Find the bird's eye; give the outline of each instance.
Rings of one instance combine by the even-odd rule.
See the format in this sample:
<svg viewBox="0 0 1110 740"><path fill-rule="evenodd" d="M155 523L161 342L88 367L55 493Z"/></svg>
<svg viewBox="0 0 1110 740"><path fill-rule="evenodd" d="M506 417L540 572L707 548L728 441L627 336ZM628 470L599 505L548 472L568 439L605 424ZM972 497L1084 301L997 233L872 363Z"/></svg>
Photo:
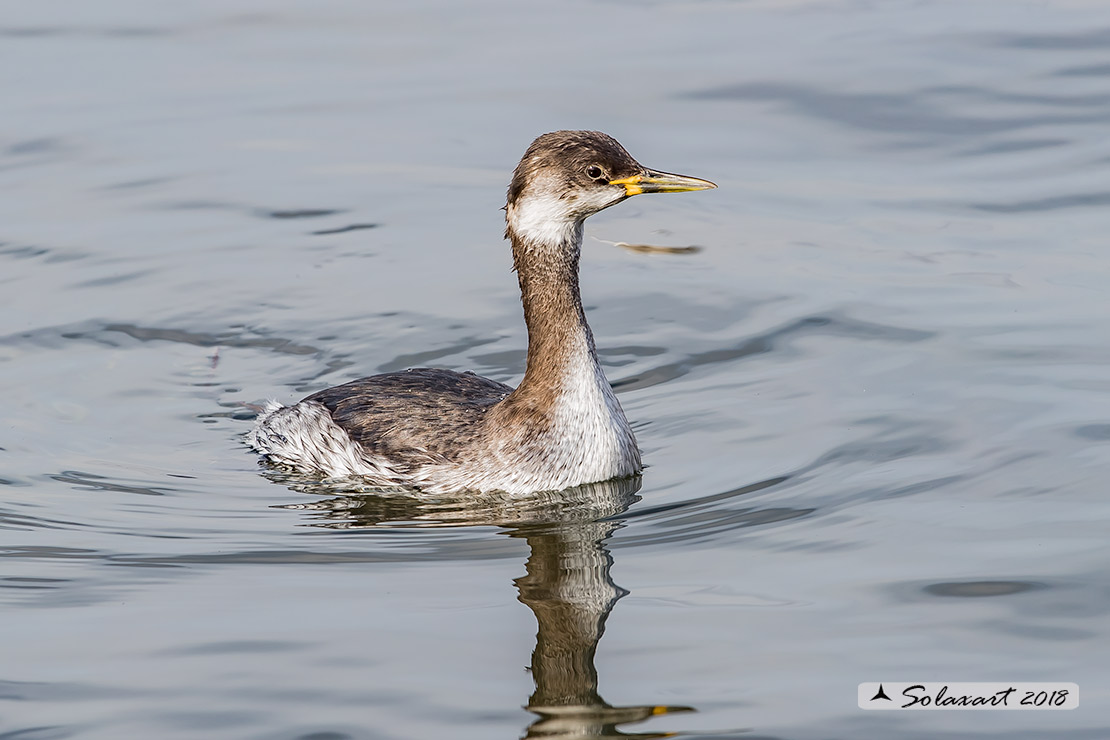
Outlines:
<svg viewBox="0 0 1110 740"><path fill-rule="evenodd" d="M603 179L604 171L599 167L595 165L589 165L585 171L588 177L592 179L597 180Z"/></svg>

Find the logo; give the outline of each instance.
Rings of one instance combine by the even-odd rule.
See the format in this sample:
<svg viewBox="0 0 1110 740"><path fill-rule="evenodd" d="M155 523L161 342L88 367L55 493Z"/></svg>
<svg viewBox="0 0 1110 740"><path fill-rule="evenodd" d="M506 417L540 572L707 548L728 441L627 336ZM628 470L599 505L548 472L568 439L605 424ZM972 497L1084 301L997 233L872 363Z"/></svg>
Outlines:
<svg viewBox="0 0 1110 740"><path fill-rule="evenodd" d="M1078 708L1079 689L1076 683L933 682L888 682L879 683L867 682L859 684L857 691L858 706L862 709L877 710L1065 710Z"/></svg>

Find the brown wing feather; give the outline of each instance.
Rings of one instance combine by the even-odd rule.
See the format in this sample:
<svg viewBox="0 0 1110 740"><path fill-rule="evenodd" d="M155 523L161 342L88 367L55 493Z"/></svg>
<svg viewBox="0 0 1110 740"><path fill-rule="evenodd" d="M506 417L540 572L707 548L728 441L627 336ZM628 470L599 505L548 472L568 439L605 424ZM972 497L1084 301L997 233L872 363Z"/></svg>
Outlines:
<svg viewBox="0 0 1110 740"><path fill-rule="evenodd" d="M512 392L513 388L469 372L461 373L440 369L416 368L405 371L363 378L317 392L303 400L320 403L328 409L334 421L367 451L387 456L399 461L409 458L414 462L427 462L429 456L442 460L456 460L460 450L479 433L479 425L489 408Z"/></svg>

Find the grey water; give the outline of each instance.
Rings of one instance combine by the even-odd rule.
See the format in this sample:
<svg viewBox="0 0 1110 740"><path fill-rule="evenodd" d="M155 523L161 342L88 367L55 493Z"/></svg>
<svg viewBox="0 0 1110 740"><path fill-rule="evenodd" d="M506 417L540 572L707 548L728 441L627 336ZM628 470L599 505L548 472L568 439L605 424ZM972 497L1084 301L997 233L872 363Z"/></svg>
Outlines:
<svg viewBox="0 0 1110 740"><path fill-rule="evenodd" d="M682 736L725 738L1110 738L1110 5L1093 2L625 1L360 3L353 1L7 3L0 25L0 739L215 738L283 739ZM515 500L350 493L260 468L241 442L257 402L288 401L354 377L418 364L470 370L513 384L522 376L526 338L500 210L510 171L534 135L563 127L610 132L647 166L715 180L718 191L635 198L588 221L582 289L601 355L649 464L643 479ZM1053 712L866 712L856 707L856 684L877 681L1075 681L1080 708Z"/></svg>

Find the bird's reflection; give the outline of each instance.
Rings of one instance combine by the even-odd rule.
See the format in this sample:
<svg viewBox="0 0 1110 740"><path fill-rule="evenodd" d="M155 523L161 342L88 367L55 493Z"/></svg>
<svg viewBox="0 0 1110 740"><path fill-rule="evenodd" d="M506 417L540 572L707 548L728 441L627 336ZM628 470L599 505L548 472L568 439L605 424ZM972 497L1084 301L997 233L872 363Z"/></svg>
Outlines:
<svg viewBox="0 0 1110 740"><path fill-rule="evenodd" d="M527 738L667 737L670 733L627 734L616 728L620 725L675 711L690 711L687 707L649 706L611 706L598 694L598 678L594 658L608 615L618 600L628 593L611 579L612 556L604 543L621 524L614 516L635 501L639 478L591 485L586 492L594 501L605 501L604 508L612 513L602 519L583 518L519 525L509 535L527 540L530 550L525 575L515 580L521 601L533 611L538 625L535 648L532 655L531 672L536 687L526 708L540 716L527 730Z"/></svg>
<svg viewBox="0 0 1110 740"><path fill-rule="evenodd" d="M637 477L526 497L473 497L427 501L408 496L364 495L335 497L295 508L310 510L314 526L349 528L388 526L439 526L494 525L506 528L508 536L525 540L530 548L525 574L515 580L521 602L533 611L538 627L530 668L535 687L526 708L539 716L526 730L526 738L603 738L620 737L657 738L674 736L671 732L624 733L619 726L674 712L693 710L688 707L644 705L638 706L611 706L598 694L598 677L594 657L610 610L627 592L613 582L610 571L613 561L605 541L622 525L619 516L637 501L641 480ZM306 492L320 493L320 489L284 476L280 482Z"/></svg>

